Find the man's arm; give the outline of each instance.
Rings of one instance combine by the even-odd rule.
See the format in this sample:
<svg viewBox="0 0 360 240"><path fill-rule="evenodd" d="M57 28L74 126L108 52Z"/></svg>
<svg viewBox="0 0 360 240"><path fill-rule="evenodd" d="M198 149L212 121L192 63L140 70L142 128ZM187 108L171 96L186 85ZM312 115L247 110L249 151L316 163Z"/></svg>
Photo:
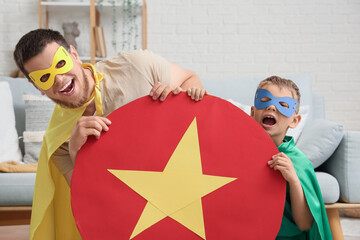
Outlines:
<svg viewBox="0 0 360 240"><path fill-rule="evenodd" d="M186 90L189 88L203 88L203 85L200 80L198 76L195 72L182 68L179 66L171 62L169 62L170 66L170 76L171 74L170 86L174 89L179 86L183 89Z"/></svg>
<svg viewBox="0 0 360 240"><path fill-rule="evenodd" d="M71 160L69 153L69 147L68 142L64 142L59 148L55 150L51 157L51 160L56 167L64 176L69 186L70 186L71 180L71 176L74 166L73 162Z"/></svg>
<svg viewBox="0 0 360 240"><path fill-rule="evenodd" d="M151 89L150 94L153 98L155 100L159 98L161 102L165 99L170 92L174 92L176 94L183 90L187 91L186 90L190 88L195 88L202 89L203 86L197 74L192 71L183 68L169 61L170 71L170 84L166 85L159 82L156 82L153 88Z"/></svg>
<svg viewBox="0 0 360 240"><path fill-rule="evenodd" d="M71 186L71 181L73 170L70 170L70 171L62 175L65 177L65 178L69 186Z"/></svg>
<svg viewBox="0 0 360 240"><path fill-rule="evenodd" d="M99 139L102 131L109 131L109 126L112 122L110 120L104 117L94 116L82 116L77 122L73 130L69 143L69 152L70 158L74 165L78 152L85 143L88 137L92 135Z"/></svg>

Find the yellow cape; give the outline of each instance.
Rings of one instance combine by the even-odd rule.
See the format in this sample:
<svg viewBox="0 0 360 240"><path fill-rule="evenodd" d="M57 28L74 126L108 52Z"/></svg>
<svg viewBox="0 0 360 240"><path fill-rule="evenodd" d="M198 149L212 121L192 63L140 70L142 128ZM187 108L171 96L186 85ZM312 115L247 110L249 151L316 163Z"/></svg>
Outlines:
<svg viewBox="0 0 360 240"><path fill-rule="evenodd" d="M59 105L56 105L48 126L47 130L44 136L42 147L40 153L36 178L30 228L30 240L37 239L42 240L61 239L72 240L81 238L75 223L71 208L70 193L70 189L64 177L50 160L52 155L63 143L69 139L78 119L80 118L88 105L95 99L96 111L98 116L102 115L102 107L100 89L99 83L102 79L102 75L97 73L94 67L90 64L85 63L81 66L91 68L95 79L95 89L89 101L82 107L75 109L64 108Z"/></svg>

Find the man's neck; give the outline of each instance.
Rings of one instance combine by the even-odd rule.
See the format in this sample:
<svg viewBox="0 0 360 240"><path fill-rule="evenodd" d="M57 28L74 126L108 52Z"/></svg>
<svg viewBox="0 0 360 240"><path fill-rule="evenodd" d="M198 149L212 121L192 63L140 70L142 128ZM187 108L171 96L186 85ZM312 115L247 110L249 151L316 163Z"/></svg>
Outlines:
<svg viewBox="0 0 360 240"><path fill-rule="evenodd" d="M90 85L90 89L94 89L90 92L89 99L94 91L95 81L94 75L91 69L86 67L84 70L86 76L90 81L89 80ZM90 116L94 115L94 114L96 110L94 99L87 107L84 112L83 116Z"/></svg>

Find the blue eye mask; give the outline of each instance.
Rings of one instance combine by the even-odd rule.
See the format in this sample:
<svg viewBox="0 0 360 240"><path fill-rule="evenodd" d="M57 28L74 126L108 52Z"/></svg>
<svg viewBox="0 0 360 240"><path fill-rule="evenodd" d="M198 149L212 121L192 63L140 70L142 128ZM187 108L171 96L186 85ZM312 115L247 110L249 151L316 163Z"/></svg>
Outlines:
<svg viewBox="0 0 360 240"><path fill-rule="evenodd" d="M264 89L257 89L254 102L255 108L259 109L263 109L269 106L274 105L280 113L287 117L291 117L294 113L296 111L297 105L297 101L294 99L290 97L278 97L280 98L275 97L268 91Z"/></svg>

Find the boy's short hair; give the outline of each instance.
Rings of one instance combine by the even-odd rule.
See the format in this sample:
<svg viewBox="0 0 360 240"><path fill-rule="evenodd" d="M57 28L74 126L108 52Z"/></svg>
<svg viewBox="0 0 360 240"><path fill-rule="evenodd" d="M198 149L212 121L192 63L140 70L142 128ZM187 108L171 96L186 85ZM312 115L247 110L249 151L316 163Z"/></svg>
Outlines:
<svg viewBox="0 0 360 240"><path fill-rule="evenodd" d="M292 92L293 96L293 97L298 103L296 111L296 113L298 113L300 105L300 100L301 96L300 91L297 85L291 80L279 77L274 75L263 80L259 83L258 88L259 89L265 85L268 84L272 84L276 85L281 88L284 87L288 89Z"/></svg>
<svg viewBox="0 0 360 240"><path fill-rule="evenodd" d="M30 80L28 73L24 68L24 64L32 58L42 52L46 45L50 43L55 42L69 51L70 47L62 35L57 31L49 29L38 29L31 31L26 34L20 39L15 48L13 55L16 63L18 67L24 74Z"/></svg>

